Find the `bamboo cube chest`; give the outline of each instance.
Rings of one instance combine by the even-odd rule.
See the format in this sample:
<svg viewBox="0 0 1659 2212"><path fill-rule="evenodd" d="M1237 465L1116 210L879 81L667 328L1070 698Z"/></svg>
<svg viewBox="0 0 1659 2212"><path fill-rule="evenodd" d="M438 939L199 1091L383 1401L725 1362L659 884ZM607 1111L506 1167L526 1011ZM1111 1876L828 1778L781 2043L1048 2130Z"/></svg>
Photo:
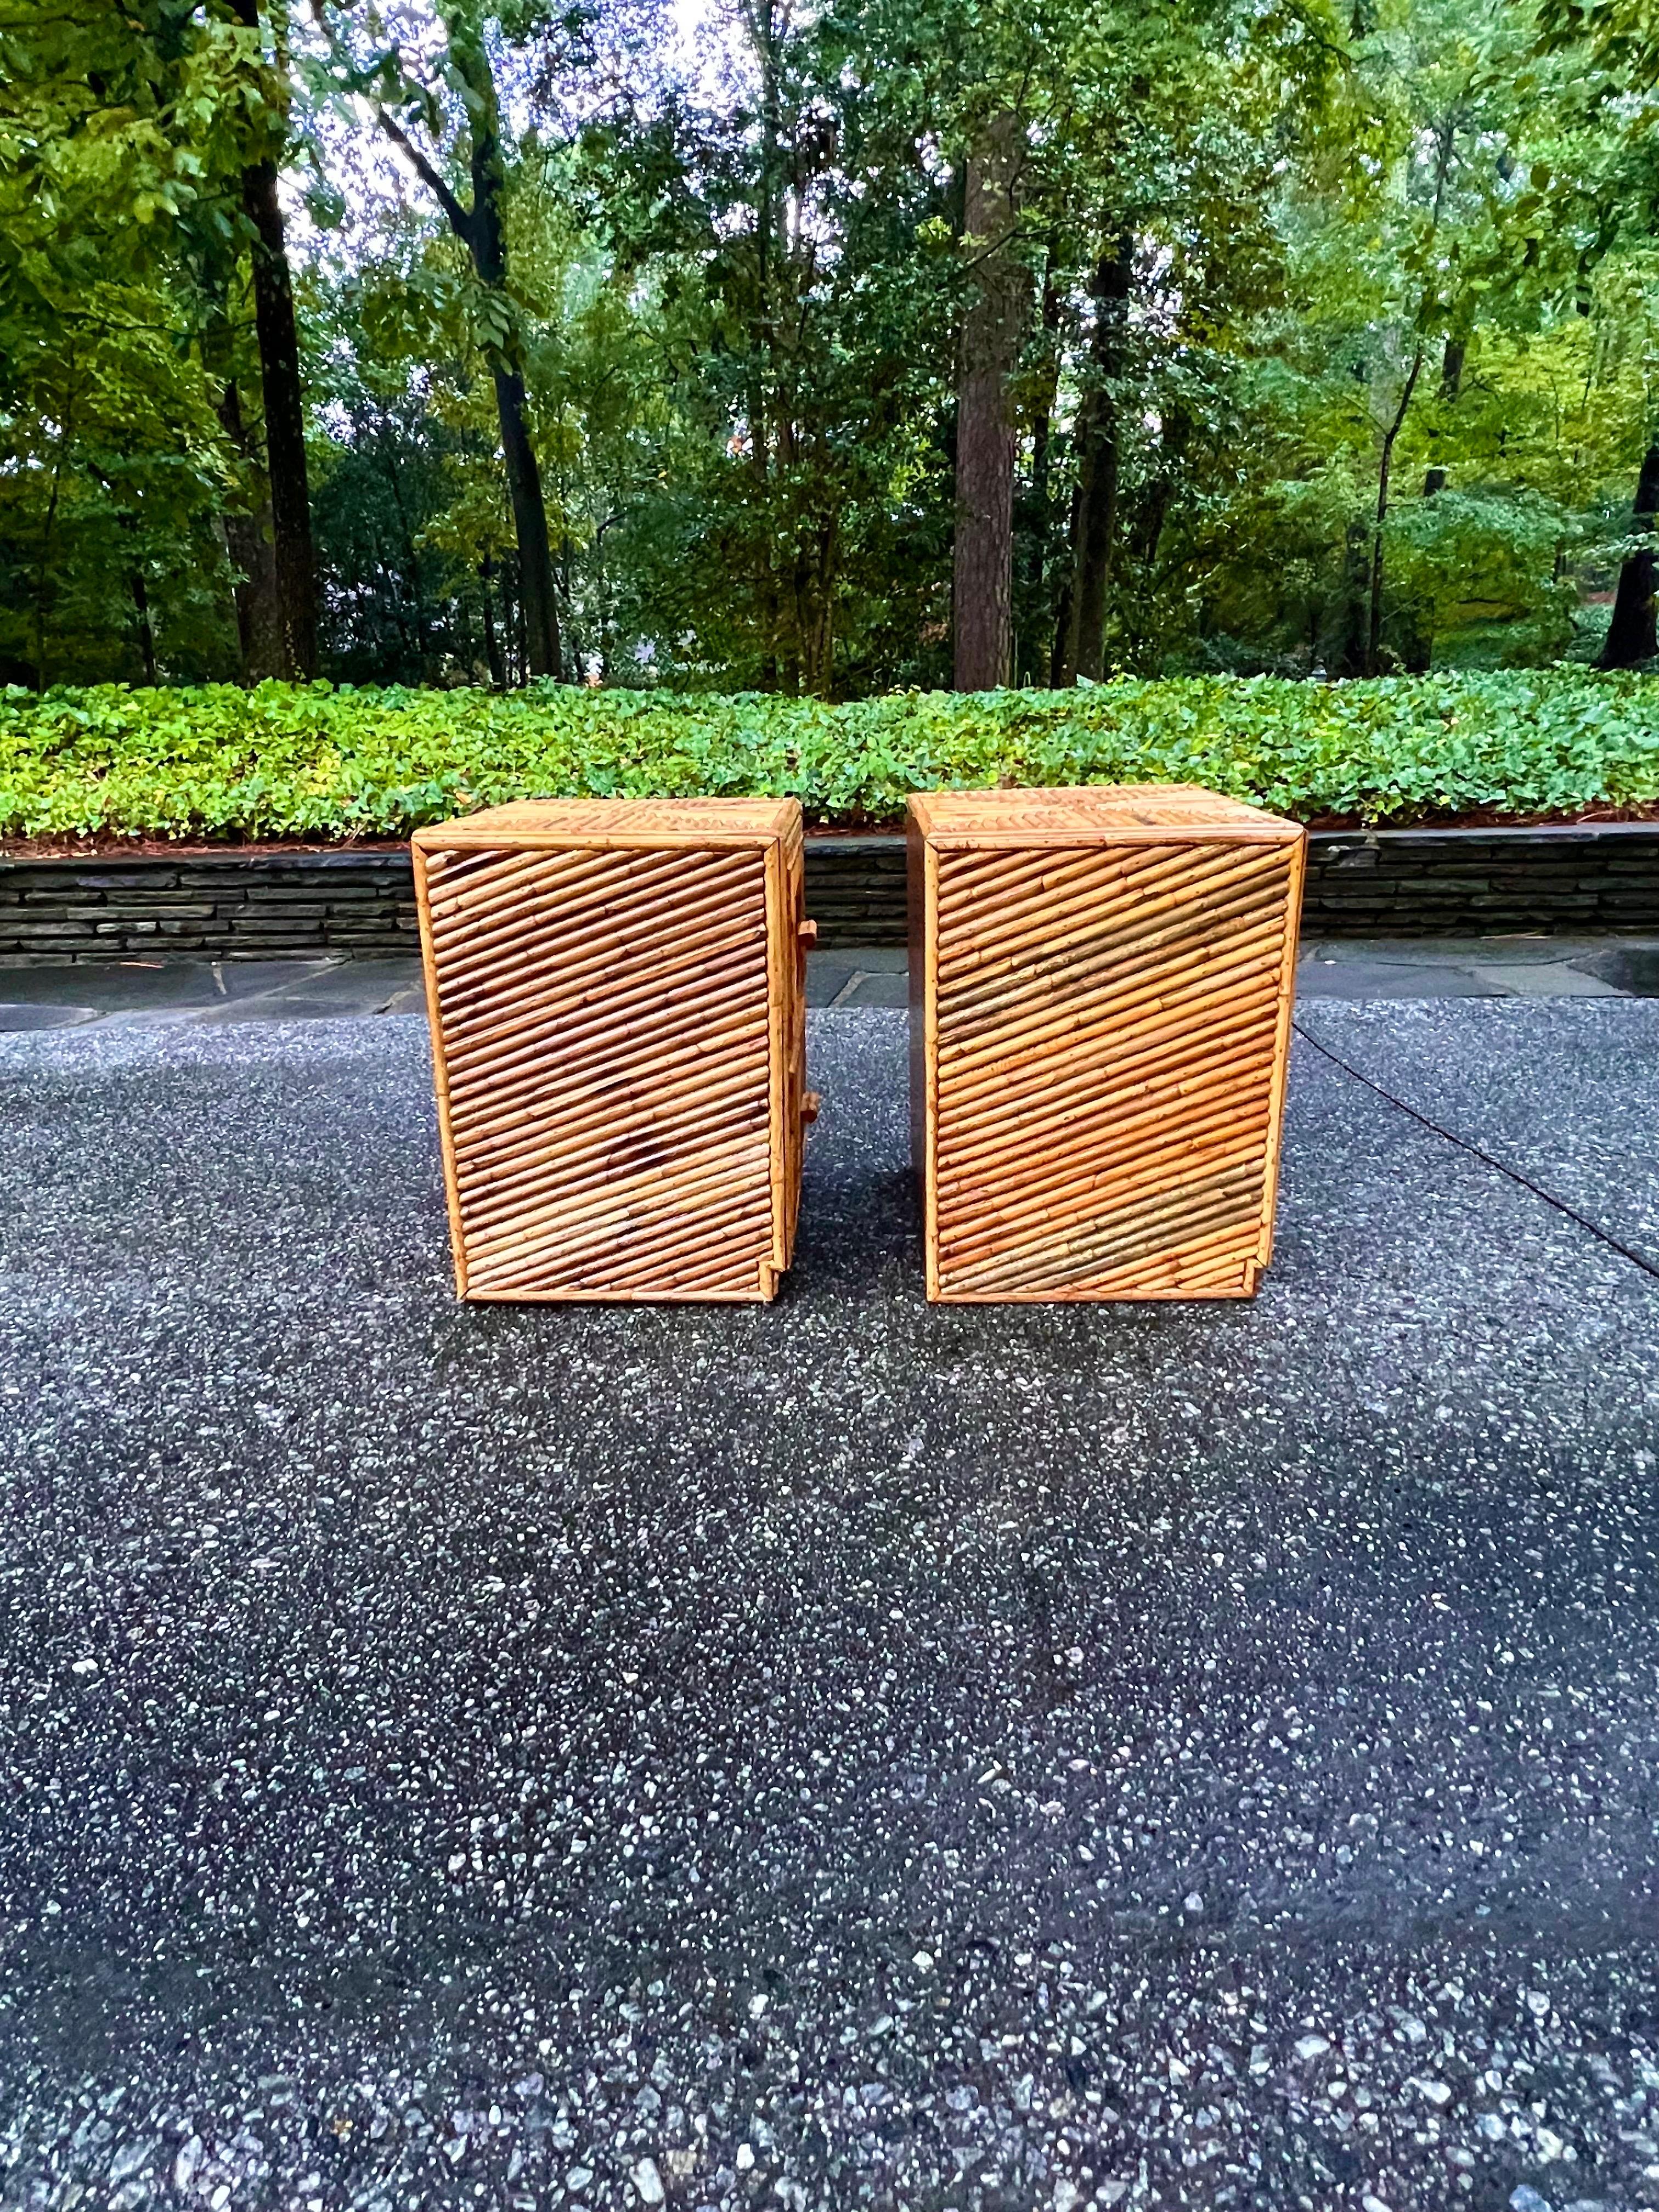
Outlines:
<svg viewBox="0 0 1659 2212"><path fill-rule="evenodd" d="M924 1202L927 1296L943 1301L1249 1297L1270 1255L1305 842L1300 826L1191 786L1151 786L927 794L909 800L913 1143Z"/></svg>
<svg viewBox="0 0 1659 2212"><path fill-rule="evenodd" d="M470 1300L769 1300L791 1256L800 1183L804 1122L817 1103L804 1091L805 922L800 807L788 802L550 800L504 805L416 832L412 846L458 1294Z"/></svg>

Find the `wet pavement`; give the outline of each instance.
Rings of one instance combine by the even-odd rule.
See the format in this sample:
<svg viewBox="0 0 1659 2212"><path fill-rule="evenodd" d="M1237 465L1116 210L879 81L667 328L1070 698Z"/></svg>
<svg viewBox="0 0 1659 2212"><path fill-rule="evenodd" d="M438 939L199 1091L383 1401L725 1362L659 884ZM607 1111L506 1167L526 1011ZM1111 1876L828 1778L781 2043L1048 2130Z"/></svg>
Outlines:
<svg viewBox="0 0 1659 2212"><path fill-rule="evenodd" d="M795 1270L771 1309L458 1309L452 1301L421 1020L108 1023L0 1041L0 1451L9 1510L0 1530L0 2201L8 2205L682 2207L1406 2208L1659 2205L1659 1181L1651 1103L1659 1008L1632 998L1313 1003L1301 1011L1276 1264L1250 1306L927 1308L905 1170L903 1018L858 1005L813 1016L811 1079L822 1093Z"/></svg>

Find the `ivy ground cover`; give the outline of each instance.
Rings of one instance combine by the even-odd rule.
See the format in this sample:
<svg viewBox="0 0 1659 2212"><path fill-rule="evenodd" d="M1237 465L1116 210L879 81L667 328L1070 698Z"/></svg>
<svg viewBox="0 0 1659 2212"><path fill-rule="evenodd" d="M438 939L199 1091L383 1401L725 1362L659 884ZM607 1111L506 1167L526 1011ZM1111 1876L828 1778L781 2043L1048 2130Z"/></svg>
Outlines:
<svg viewBox="0 0 1659 2212"><path fill-rule="evenodd" d="M1462 816L1570 818L1588 810L1647 811L1659 799L1659 678L1564 668L1322 684L1267 678L1123 679L1062 693L902 694L836 706L769 695L705 696L538 686L517 693L277 685L137 690L118 686L0 695L0 836L255 840L398 838L421 824L512 798L570 795L796 796L815 823L887 825L915 788L1165 781L1196 782L1297 817L1397 825Z"/></svg>

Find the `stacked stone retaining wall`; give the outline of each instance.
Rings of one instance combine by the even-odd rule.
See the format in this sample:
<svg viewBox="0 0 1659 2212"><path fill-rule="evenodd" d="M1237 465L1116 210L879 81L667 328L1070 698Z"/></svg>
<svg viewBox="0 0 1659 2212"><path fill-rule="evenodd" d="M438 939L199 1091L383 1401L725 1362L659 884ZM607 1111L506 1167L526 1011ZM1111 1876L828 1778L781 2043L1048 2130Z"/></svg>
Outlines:
<svg viewBox="0 0 1659 2212"><path fill-rule="evenodd" d="M0 962L61 964L164 957L232 958L410 955L419 946L408 856L401 848L321 852L263 851L85 858L0 857ZM1571 933L1659 929L1659 823L1530 829L1316 833L1311 838L1303 931L1309 936L1477 934L1528 930ZM902 835L808 838L807 902L828 947L900 945L905 938L905 847Z"/></svg>

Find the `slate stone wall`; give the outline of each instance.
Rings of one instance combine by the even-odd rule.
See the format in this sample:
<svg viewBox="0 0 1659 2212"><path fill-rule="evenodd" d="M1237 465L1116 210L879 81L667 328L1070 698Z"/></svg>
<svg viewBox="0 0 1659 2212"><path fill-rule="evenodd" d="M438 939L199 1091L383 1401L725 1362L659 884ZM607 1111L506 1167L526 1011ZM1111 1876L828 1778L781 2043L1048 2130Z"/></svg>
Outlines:
<svg viewBox="0 0 1659 2212"><path fill-rule="evenodd" d="M1505 931L1583 932L1659 928L1659 825L1643 823L1498 830L1316 833L1310 839L1303 927L1310 934L1472 934Z"/></svg>
<svg viewBox="0 0 1659 2212"><path fill-rule="evenodd" d="M138 958L307 957L419 953L410 860L404 850L319 854L237 854L89 860L0 859L0 962L58 964Z"/></svg>
<svg viewBox="0 0 1659 2212"><path fill-rule="evenodd" d="M408 854L393 850L319 854L260 853L87 860L0 858L0 962L58 964L165 957L258 957L413 954L418 945ZM1304 932L1310 936L1481 933L1522 930L1588 933L1613 929L1659 930L1659 824L1613 824L1558 829L1316 833L1311 839ZM905 848L902 835L808 840L807 900L825 947L897 946L905 938Z"/></svg>

